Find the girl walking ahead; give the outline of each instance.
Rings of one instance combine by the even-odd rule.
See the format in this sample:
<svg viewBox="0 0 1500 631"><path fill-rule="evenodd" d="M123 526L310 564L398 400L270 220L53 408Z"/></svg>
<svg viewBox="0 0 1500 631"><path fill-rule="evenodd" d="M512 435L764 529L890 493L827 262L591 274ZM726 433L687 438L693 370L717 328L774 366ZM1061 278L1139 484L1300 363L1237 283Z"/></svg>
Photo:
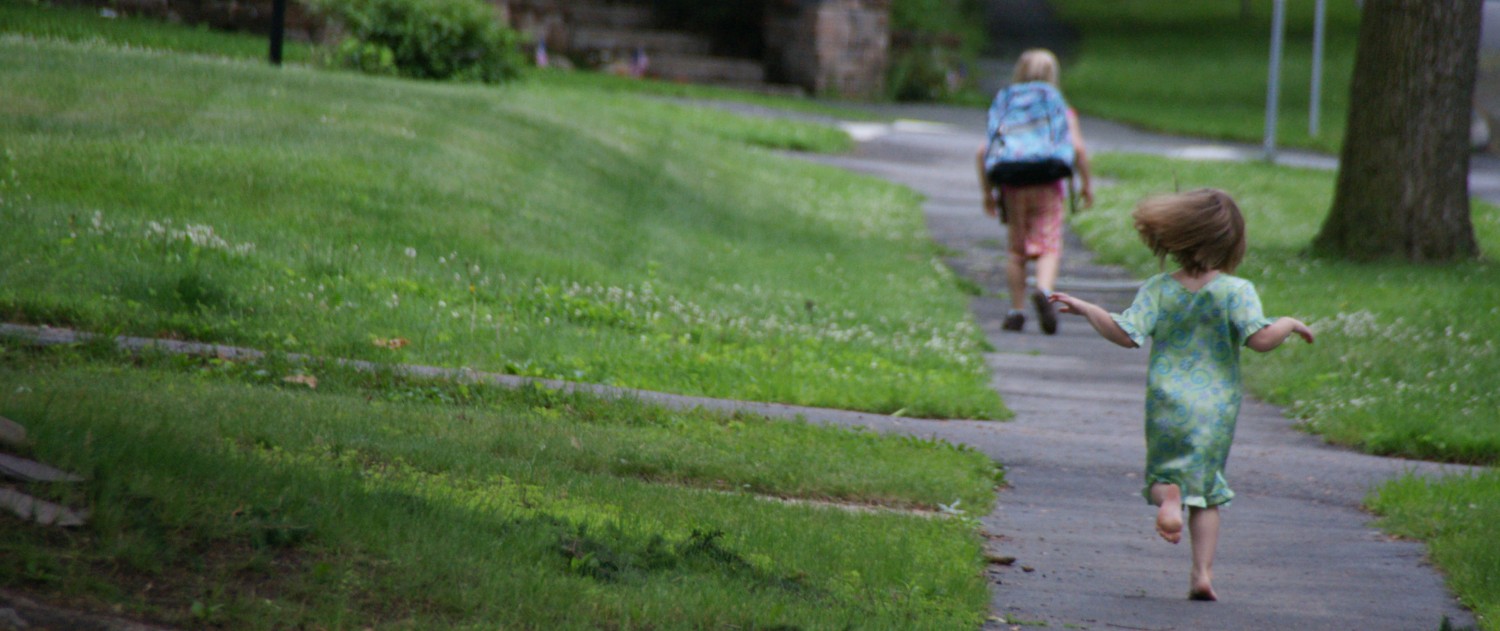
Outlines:
<svg viewBox="0 0 1500 631"><path fill-rule="evenodd" d="M1162 538L1174 544L1180 541L1185 507L1193 554L1189 599L1216 600L1211 573L1220 524L1219 508L1235 497L1223 476L1241 401L1240 346L1267 353L1295 334L1312 344L1314 335L1302 321L1287 317L1272 320L1263 316L1259 298L1251 282L1231 275L1244 256L1246 245L1244 219L1232 199L1222 191L1205 189L1149 198L1140 203L1133 215L1139 236L1163 262L1169 254L1180 270L1151 277L1141 286L1131 306L1121 314L1110 314L1096 305L1060 292L1050 297L1066 313L1083 315L1103 338L1127 348L1137 348L1149 337L1152 341L1147 388L1145 429L1147 450L1144 496L1157 507L1156 528Z"/></svg>

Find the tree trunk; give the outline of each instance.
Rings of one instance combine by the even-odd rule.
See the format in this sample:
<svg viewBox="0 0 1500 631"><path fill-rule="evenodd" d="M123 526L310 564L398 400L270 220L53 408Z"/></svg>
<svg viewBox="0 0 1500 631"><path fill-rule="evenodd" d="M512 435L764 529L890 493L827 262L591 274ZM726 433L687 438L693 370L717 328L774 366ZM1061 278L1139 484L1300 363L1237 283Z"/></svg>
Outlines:
<svg viewBox="0 0 1500 631"><path fill-rule="evenodd" d="M1448 261L1478 256L1472 224L1467 181L1470 159L1469 137L1483 0L1366 0L1363 5L1347 124L1333 206L1313 245L1315 252L1357 260L1400 258L1412 261Z"/></svg>

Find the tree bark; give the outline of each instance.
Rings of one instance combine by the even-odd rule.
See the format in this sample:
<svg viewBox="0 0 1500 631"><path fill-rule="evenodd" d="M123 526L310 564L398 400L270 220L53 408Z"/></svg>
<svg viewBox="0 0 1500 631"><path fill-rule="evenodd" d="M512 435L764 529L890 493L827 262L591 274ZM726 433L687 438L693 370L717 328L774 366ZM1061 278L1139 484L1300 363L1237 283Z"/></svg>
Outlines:
<svg viewBox="0 0 1500 631"><path fill-rule="evenodd" d="M1470 160L1469 134L1476 76L1482 0L1368 0L1364 1L1351 92L1350 107L1333 205L1313 245L1316 253L1358 260L1396 258L1422 262L1441 262L1475 257L1479 253L1472 226L1467 180Z"/></svg>

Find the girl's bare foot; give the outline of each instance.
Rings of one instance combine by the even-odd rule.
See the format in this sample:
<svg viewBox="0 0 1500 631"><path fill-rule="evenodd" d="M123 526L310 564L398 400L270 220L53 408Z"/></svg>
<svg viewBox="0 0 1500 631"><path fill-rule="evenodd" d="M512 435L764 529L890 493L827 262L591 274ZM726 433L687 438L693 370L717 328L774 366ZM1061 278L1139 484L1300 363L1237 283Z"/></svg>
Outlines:
<svg viewBox="0 0 1500 631"><path fill-rule="evenodd" d="M1159 484L1152 487L1152 496L1158 505L1158 513L1156 519L1156 526L1158 534L1165 540L1174 544L1179 543L1182 535L1183 523L1182 509L1179 486L1172 484Z"/></svg>
<svg viewBox="0 0 1500 631"><path fill-rule="evenodd" d="M1200 576L1195 572L1191 582L1192 583L1188 597L1190 600L1201 601L1217 601L1217 596L1211 585L1211 580L1207 575Z"/></svg>
<svg viewBox="0 0 1500 631"><path fill-rule="evenodd" d="M1183 523L1181 507L1173 501L1162 504L1158 511L1156 522L1157 532L1166 541L1175 544L1180 542Z"/></svg>

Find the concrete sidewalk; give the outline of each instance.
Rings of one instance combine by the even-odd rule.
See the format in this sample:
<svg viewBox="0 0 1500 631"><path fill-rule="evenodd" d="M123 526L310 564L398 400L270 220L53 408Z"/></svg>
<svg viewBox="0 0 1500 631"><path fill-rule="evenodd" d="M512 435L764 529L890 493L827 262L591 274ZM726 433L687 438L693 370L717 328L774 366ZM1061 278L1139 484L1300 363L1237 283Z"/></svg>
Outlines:
<svg viewBox="0 0 1500 631"><path fill-rule="evenodd" d="M1465 469L1375 457L1331 447L1300 431L1274 407L1246 399L1227 476L1239 495L1226 511L1214 581L1221 603L1186 601L1190 547L1165 544L1154 534L1153 512L1139 495L1144 461L1143 414L1147 351L1119 349L1098 338L1083 321L1065 317L1058 336L1041 336L1032 317L1024 334L1001 332L1000 321L1008 305L1002 296L975 299L973 313L997 351L987 357L996 387L1018 416L1011 422L990 424L910 422L886 430L914 432L973 445L1005 464L1012 487L1001 493L996 510L982 521L997 539L995 553L1017 557L1014 566L992 568L994 629L1045 623L1049 628L1256 630L1270 629L1389 630L1437 629L1445 616L1460 627L1474 620L1445 589L1419 543L1393 540L1374 529L1359 503L1374 484L1407 471L1437 474ZM958 254L949 261L959 273L988 288L1003 290L1002 227L982 215L972 156L983 137L982 121L973 125L895 124L867 134L854 155L808 158L874 175L912 187L927 196L924 213L935 240ZM1118 311L1131 301L1134 284L1125 272L1092 263L1092 256L1070 235L1060 287ZM1084 126L1096 151L1178 152L1205 143L1156 138L1150 144L1129 139L1130 130L1087 120ZM906 110L903 117L942 121L943 117Z"/></svg>

